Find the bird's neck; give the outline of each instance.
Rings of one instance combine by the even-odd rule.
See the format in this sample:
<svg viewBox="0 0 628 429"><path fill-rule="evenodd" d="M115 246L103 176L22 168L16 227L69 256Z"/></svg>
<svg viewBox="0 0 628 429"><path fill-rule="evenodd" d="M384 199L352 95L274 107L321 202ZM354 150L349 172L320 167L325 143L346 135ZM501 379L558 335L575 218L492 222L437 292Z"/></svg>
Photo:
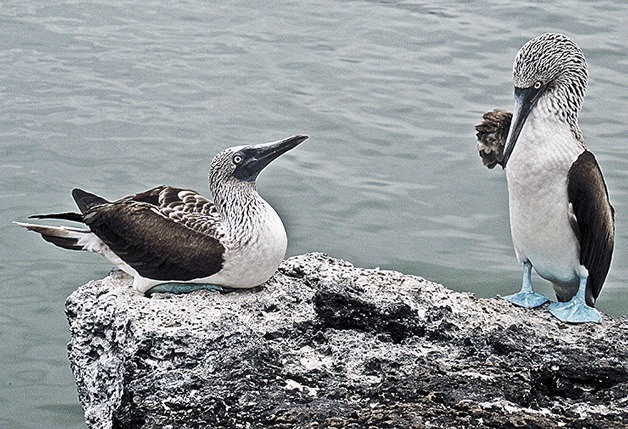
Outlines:
<svg viewBox="0 0 628 429"><path fill-rule="evenodd" d="M579 105L575 105L570 106L560 98L552 95L542 97L529 115L527 122L527 132L536 135L535 140L547 141L551 145L553 141L559 140L568 145L572 145L578 149L578 152L585 148L584 140L578 122ZM567 150L571 152L569 148L565 149L557 146L556 150Z"/></svg>
<svg viewBox="0 0 628 429"><path fill-rule="evenodd" d="M222 220L224 222L231 227L243 228L247 228L269 210L269 205L258 193L254 182L231 181L223 183L212 191L214 202Z"/></svg>
<svg viewBox="0 0 628 429"><path fill-rule="evenodd" d="M541 97L533 110L536 116L547 123L554 121L566 124L574 138L574 140L584 147L584 140L578 122L578 116L581 109L584 97L584 91L586 88L586 82L581 88L580 84L575 84L571 78L566 78L556 83L555 87L551 88L545 96ZM573 88L579 88L575 92Z"/></svg>
<svg viewBox="0 0 628 429"><path fill-rule="evenodd" d="M522 130L507 166L507 174L509 181L523 180L522 185L527 186L532 178L537 178L541 180L546 180L548 175L565 177L570 166L584 149L577 125L569 124L560 117L554 114L540 102L530 113ZM577 129L577 133L573 132L574 125Z"/></svg>

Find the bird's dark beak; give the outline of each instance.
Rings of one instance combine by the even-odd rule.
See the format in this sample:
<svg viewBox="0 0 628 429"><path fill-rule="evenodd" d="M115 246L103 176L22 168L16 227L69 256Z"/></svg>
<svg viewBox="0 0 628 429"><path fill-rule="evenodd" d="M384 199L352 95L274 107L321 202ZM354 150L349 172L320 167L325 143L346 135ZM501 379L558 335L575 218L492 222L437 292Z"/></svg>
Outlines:
<svg viewBox="0 0 628 429"><path fill-rule="evenodd" d="M294 148L307 139L310 136L304 135L295 135L279 141L249 146L243 148L234 156L241 156L241 162L237 165L233 174L238 179L243 181L254 182L261 171L274 160L283 154Z"/></svg>
<svg viewBox="0 0 628 429"><path fill-rule="evenodd" d="M536 90L534 87L524 88L519 88L515 87L514 93L515 103L512 119L504 150L502 166L505 168L515 146L522 129L532 109L542 94L543 94L546 88L545 85Z"/></svg>

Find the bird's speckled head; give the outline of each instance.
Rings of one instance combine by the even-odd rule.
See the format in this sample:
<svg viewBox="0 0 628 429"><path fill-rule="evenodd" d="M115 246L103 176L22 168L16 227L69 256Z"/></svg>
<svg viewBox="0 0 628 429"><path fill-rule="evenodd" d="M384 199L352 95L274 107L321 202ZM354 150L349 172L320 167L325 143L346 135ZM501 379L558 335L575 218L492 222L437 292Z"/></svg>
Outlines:
<svg viewBox="0 0 628 429"><path fill-rule="evenodd" d="M234 156L237 152L246 147L245 144L241 146L235 146L223 150L214 156L210 165L209 176L210 186L224 182L233 177L233 174L236 168L237 164L234 160Z"/></svg>
<svg viewBox="0 0 628 429"><path fill-rule="evenodd" d="M217 154L211 162L209 176L210 189L215 199L220 199L223 194L229 193L236 195L233 191L233 187L255 189L255 181L259 173L276 158L292 149L309 137L305 135L295 135L279 141L255 145L234 146L226 149Z"/></svg>
<svg viewBox="0 0 628 429"><path fill-rule="evenodd" d="M546 33L527 42L517 53L513 68L513 75L515 102L512 119L503 155L503 167L507 163L529 115L534 111L534 117L541 117L545 120L562 122L568 125L576 141L584 147L582 135L578 125L578 115L583 103L588 78L587 63L582 51L574 41L562 34Z"/></svg>
<svg viewBox="0 0 628 429"><path fill-rule="evenodd" d="M564 75L571 75L582 79L581 86L586 87L587 75L587 64L583 52L573 40L565 35L553 33L546 33L527 42L517 53L513 68L513 79L515 87L524 88L532 86L537 80L546 83L558 79Z"/></svg>
<svg viewBox="0 0 628 429"><path fill-rule="evenodd" d="M576 113L580 110L586 89L588 76L587 63L582 50L572 39L562 34L546 33L527 42L517 53L513 68L513 83L516 88L529 88L538 85L547 86L546 92L553 94L567 102L569 106L560 106Z"/></svg>

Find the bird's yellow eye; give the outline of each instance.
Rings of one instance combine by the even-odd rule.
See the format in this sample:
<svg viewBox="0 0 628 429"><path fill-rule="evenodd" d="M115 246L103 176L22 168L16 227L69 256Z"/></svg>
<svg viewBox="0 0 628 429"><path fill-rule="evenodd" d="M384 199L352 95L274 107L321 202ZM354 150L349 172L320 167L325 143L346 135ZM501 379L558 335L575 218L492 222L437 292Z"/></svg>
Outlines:
<svg viewBox="0 0 628 429"><path fill-rule="evenodd" d="M243 159L241 155L235 155L233 158L233 162L234 164L238 164L241 163Z"/></svg>
<svg viewBox="0 0 628 429"><path fill-rule="evenodd" d="M534 83L533 88L537 90L541 88L543 85L544 84L540 81L538 81Z"/></svg>

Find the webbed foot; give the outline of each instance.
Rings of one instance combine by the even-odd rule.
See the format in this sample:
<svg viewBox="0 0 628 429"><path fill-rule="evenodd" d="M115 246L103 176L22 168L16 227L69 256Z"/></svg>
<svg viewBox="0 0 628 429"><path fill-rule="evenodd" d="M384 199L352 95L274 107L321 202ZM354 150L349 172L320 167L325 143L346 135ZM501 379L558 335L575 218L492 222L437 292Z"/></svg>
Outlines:
<svg viewBox="0 0 628 429"><path fill-rule="evenodd" d="M598 310L589 306L583 301L576 296L567 302L557 302L550 304L549 309L550 313L562 321L570 323L586 323L588 322L601 323L601 316Z"/></svg>
<svg viewBox="0 0 628 429"><path fill-rule="evenodd" d="M527 308L534 308L540 306L545 303L549 301L549 299L543 295L532 291L521 291L518 293L514 294L503 297L503 299L507 300L516 305Z"/></svg>
<svg viewBox="0 0 628 429"><path fill-rule="evenodd" d="M569 301L552 303L549 307L550 313L562 321L570 323L586 323L588 322L601 323L601 316L598 310L590 306L586 302L586 292L588 276L582 276L580 279L578 291Z"/></svg>
<svg viewBox="0 0 628 429"><path fill-rule="evenodd" d="M548 298L541 294L534 292L531 280L531 275L532 265L528 260L523 263L523 280L520 292L503 297L503 299L507 300L516 305L527 308L532 308L537 307L549 301Z"/></svg>
<svg viewBox="0 0 628 429"><path fill-rule="evenodd" d="M155 293L185 294L196 291L200 290L204 290L221 292L224 290L222 286L210 284L167 283L163 283L155 286L145 292L145 296L150 297Z"/></svg>

